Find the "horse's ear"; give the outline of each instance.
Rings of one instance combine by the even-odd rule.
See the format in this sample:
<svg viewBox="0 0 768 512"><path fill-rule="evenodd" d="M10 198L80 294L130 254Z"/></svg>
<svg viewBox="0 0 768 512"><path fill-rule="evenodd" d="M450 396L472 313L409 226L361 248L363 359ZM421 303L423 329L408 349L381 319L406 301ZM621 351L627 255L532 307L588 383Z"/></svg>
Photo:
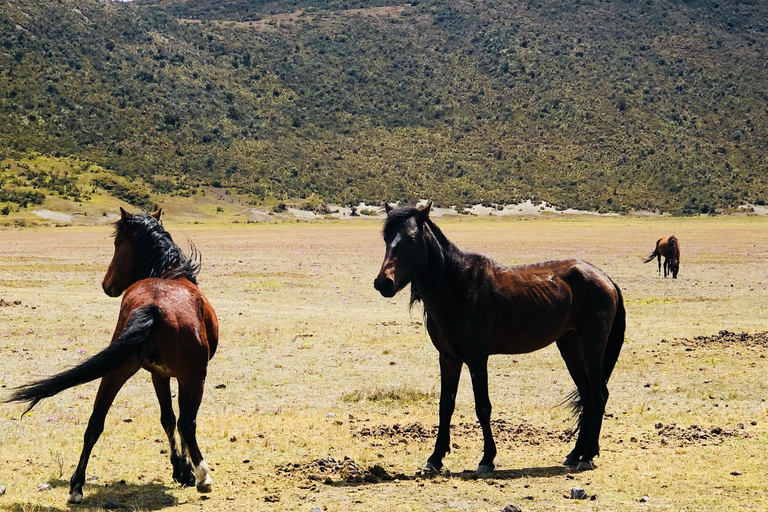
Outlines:
<svg viewBox="0 0 768 512"><path fill-rule="evenodd" d="M418 217L418 219L419 223L423 223L428 219L431 209L432 205L432 201L429 201L427 205L419 210Z"/></svg>
<svg viewBox="0 0 768 512"><path fill-rule="evenodd" d="M150 215L158 220L160 219L162 211L162 209L158 207L157 211L156 211Z"/></svg>
<svg viewBox="0 0 768 512"><path fill-rule="evenodd" d="M120 212L122 220L126 221L130 219L132 215L124 210L121 206L120 208Z"/></svg>
<svg viewBox="0 0 768 512"><path fill-rule="evenodd" d="M386 214L389 214L392 210L392 208L387 201L382 202L382 206L385 210Z"/></svg>

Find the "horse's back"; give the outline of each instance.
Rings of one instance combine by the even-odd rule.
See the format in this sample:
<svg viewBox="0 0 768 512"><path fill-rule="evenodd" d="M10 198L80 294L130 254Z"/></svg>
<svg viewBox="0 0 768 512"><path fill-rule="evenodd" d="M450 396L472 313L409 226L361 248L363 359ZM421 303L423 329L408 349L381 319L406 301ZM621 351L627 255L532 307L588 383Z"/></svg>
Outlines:
<svg viewBox="0 0 768 512"><path fill-rule="evenodd" d="M152 371L160 369L159 373L167 373L178 378L179 361L197 359L200 365L205 365L215 352L218 341L218 325L214 310L196 285L184 278L173 279L149 278L137 282L125 292L121 309L121 316L129 316L131 311L138 307L149 305L156 305L161 312L160 319L146 348L143 352L147 359L144 363ZM192 354L199 354L199 358L193 358Z"/></svg>
<svg viewBox="0 0 768 512"><path fill-rule="evenodd" d="M534 351L555 341L569 331L575 328L582 318L600 311L615 312L619 298L615 285L603 271L588 262L576 259L545 262L515 267L498 267L495 279L495 299L488 305L495 317L496 329L494 347L495 353L518 353Z"/></svg>

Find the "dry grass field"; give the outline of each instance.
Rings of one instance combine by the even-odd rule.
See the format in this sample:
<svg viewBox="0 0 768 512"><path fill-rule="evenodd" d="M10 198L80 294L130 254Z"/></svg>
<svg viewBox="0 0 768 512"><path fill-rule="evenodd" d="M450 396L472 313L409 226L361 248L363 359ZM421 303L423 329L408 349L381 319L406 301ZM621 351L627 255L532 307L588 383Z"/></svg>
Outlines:
<svg viewBox="0 0 768 512"><path fill-rule="evenodd" d="M612 378L597 470L574 474L559 465L574 443L567 435L574 424L567 410L557 404L574 388L555 346L532 354L491 358L490 381L495 436L498 444L497 472L479 479L472 473L481 457L482 442L466 371L460 385L447 473L429 479L418 472L432 450L437 419L438 359L423 326L420 307L409 314L407 293L385 300L371 287L384 253L379 221L261 224L184 224L169 215L164 224L182 246L188 236L204 256L200 286L218 312L222 343L212 363L197 427L201 448L213 471L214 492L204 496L173 482L157 405L148 374L142 371L123 388L107 419L106 429L91 457L83 505L67 507L68 480L76 464L97 384L91 383L43 401L21 422L22 404L0 404L0 481L8 490L0 499L1 510L22 511L100 510L112 498L122 510L241 511L323 510L334 511L499 511L509 503L525 511L582 510L767 510L768 502L768 364L765 337L692 339L725 331L756 333L768 330L768 219L755 217L671 218L442 219L437 222L452 241L511 265L578 256L604 269L623 288L628 316L627 340ZM112 254L111 229L104 226L0 230L0 397L12 387L63 369L100 350L110 338L120 304L103 293L99 284ZM682 258L679 280L659 279L654 263L642 264L659 237L673 233L681 240ZM594 499L580 502L563 497L579 485Z"/></svg>

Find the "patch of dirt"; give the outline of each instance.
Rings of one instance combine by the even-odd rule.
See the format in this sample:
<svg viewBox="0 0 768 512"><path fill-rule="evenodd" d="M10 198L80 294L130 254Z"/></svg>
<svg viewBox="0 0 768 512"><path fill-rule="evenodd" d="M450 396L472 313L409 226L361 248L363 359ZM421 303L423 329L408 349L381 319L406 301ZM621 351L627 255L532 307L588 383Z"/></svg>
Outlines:
<svg viewBox="0 0 768 512"><path fill-rule="evenodd" d="M495 441L507 444L528 445L533 446L553 442L568 442L573 434L572 429L558 430L534 426L524 422L519 422L502 419L497 419L490 422ZM427 428L420 422L408 424L381 425L369 427L365 427L352 431L352 437L383 439L389 440L391 445L406 444L413 441L418 442L434 442L438 428L437 424ZM472 423L460 423L451 425L451 439L482 436L482 431L478 422Z"/></svg>
<svg viewBox="0 0 768 512"><path fill-rule="evenodd" d="M684 346L690 348L701 348L714 345L732 345L765 347L768 346L768 332L762 332L751 334L743 332L741 333L736 333L725 330L721 330L718 334L709 336L697 336L691 339L685 338L676 338L668 342L673 345ZM662 343L667 343L667 340L661 340Z"/></svg>
<svg viewBox="0 0 768 512"><path fill-rule="evenodd" d="M61 212L58 212L46 209L40 209L36 210L33 210L32 213L42 218L55 221L66 222L72 222L73 216L69 214Z"/></svg>
<svg viewBox="0 0 768 512"><path fill-rule="evenodd" d="M705 446L710 445L721 445L726 439L733 438L749 438L750 434L745 429L744 425L740 424L736 429L719 427L704 427L695 425L685 428L678 427L673 423L668 425L664 425L658 424L655 433L648 433L643 436L647 441L658 440L661 445L686 446L697 444Z"/></svg>
<svg viewBox="0 0 768 512"><path fill-rule="evenodd" d="M365 469L356 463L350 458L345 456L343 460L337 460L331 457L320 459L315 459L306 464L290 463L280 466L276 466L277 475L297 475L306 476L309 480L322 482L326 484L331 484L337 481L352 483L375 483L397 479L408 479L404 474L391 475L381 466L377 464Z"/></svg>

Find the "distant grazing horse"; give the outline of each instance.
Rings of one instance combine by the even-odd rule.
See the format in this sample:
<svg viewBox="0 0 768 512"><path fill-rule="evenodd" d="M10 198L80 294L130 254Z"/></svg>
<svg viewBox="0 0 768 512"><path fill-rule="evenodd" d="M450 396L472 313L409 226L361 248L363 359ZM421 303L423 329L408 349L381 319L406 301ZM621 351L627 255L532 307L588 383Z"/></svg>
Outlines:
<svg viewBox="0 0 768 512"><path fill-rule="evenodd" d="M589 263L575 259L511 267L499 264L483 255L463 251L449 241L429 217L431 203L422 209L410 206L385 207L388 214L382 231L387 253L373 286L385 297L392 297L410 282L412 304L423 301L427 331L439 353L441 380L439 426L435 448L424 469L431 472L441 471L443 458L450 450L450 424L462 367L466 363L471 375L477 416L483 431L484 454L476 472L488 473L494 470L494 459L497 452L491 430L487 367L489 355L529 353L555 342L577 387L570 397L570 404L579 416L579 432L574 450L565 458L564 465L586 470L594 468L593 459L599 452L599 436L608 393L606 384L617 360L624 340L625 314L621 292L606 274Z"/></svg>
<svg viewBox="0 0 768 512"><path fill-rule="evenodd" d="M161 210L153 214L130 214L121 209L121 217L116 223L114 256L101 285L108 296L116 297L125 291L116 328L110 346L76 366L49 378L18 387L7 401L29 401L27 412L41 400L71 387L102 378L93 409L84 437L83 451L70 483L69 502L78 504L83 498L82 490L89 456L103 429L106 415L114 399L124 383L142 367L150 372L161 410L161 422L170 442L173 477L183 485L195 484L199 492L210 492L212 487L209 471L196 442L196 418L203 394L208 362L215 352L218 341L218 324L214 310L199 290L196 278L200 265L194 248L190 259L183 253L159 222ZM175 439L176 420L172 406L170 384L171 376L179 382L179 413L178 428L181 444L180 452Z"/></svg>
<svg viewBox="0 0 768 512"><path fill-rule="evenodd" d="M649 262L655 258L658 259L659 274L661 274L662 268L661 258L664 257L663 269L665 279L671 271L672 277L676 279L679 270L680 258L680 248L677 238L673 235L662 238L658 240L654 251L643 263Z"/></svg>

